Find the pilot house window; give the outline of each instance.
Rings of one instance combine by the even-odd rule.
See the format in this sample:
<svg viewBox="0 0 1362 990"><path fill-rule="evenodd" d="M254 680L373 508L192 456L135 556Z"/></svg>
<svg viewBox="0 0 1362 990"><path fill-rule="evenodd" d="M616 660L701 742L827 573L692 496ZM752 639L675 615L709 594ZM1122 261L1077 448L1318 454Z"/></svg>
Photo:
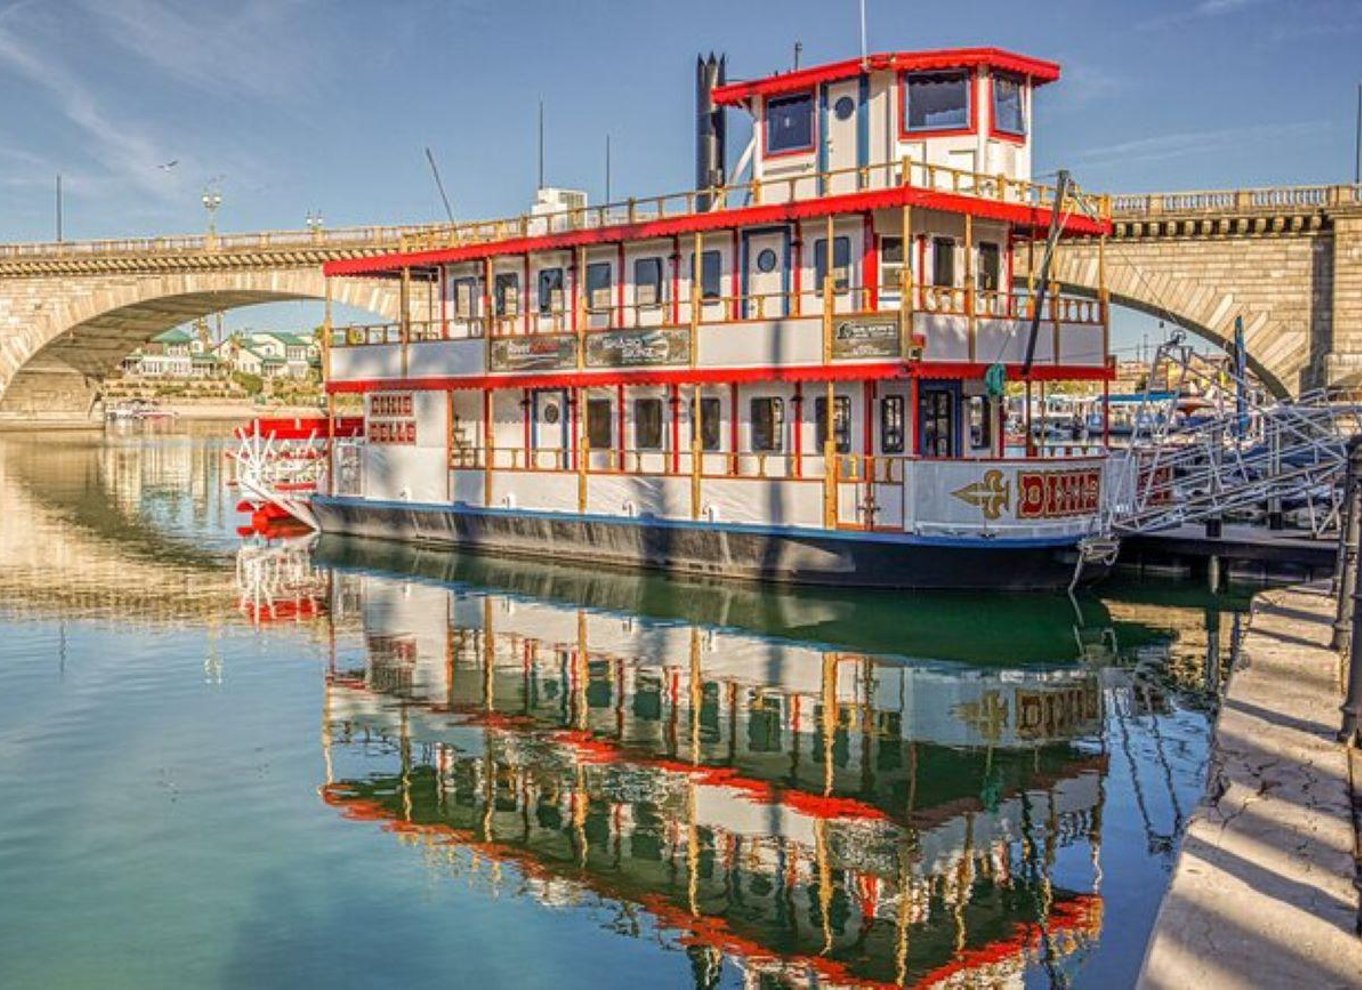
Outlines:
<svg viewBox="0 0 1362 990"><path fill-rule="evenodd" d="M1020 137L1025 135L1025 123L1023 109L1023 92L1021 80L1003 75L995 75L993 79L993 130Z"/></svg>
<svg viewBox="0 0 1362 990"><path fill-rule="evenodd" d="M766 103L766 152L771 153L784 153L811 150L814 144L813 127L813 96L809 93L772 98Z"/></svg>
<svg viewBox="0 0 1362 990"><path fill-rule="evenodd" d="M913 131L958 130L968 129L970 125L970 75L965 72L940 72L909 75L906 81L906 130Z"/></svg>

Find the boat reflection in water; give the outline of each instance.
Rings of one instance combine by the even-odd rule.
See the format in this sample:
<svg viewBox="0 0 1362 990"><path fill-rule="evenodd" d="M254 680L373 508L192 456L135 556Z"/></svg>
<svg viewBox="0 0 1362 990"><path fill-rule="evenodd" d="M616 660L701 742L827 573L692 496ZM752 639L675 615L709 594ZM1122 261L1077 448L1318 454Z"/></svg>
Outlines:
<svg viewBox="0 0 1362 990"><path fill-rule="evenodd" d="M354 545L322 545L336 648L326 690L324 799L353 819L380 821L459 871L485 863L503 890L527 894L549 905L594 904L637 927L638 908L691 955L698 985L712 985L728 962L749 976L823 985L893 984L950 978L995 983L1054 962L1087 943L1100 929L1101 686L1095 667L1075 662L1075 639L1050 664L970 665L948 659L969 651L969 626L953 625L948 658L892 655L687 619L684 592L723 596L730 616L761 596L756 590L677 585L660 618L617 606L648 591L635 575L582 577L541 565L507 565L381 547L376 551L387 572L348 570ZM951 599L901 599L895 611L909 641L920 614L936 627ZM849 604L828 598L821 627L844 630ZM1060 856L1069 861L1064 884L1053 875ZM818 613L820 601L809 595L795 604Z"/></svg>

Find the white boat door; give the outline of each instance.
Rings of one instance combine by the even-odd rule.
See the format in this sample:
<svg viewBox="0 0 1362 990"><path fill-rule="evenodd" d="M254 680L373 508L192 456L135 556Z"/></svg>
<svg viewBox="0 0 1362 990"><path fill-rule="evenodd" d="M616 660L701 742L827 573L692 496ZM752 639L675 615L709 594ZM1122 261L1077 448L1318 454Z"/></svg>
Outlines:
<svg viewBox="0 0 1362 990"><path fill-rule="evenodd" d="M830 174L825 191L830 194L854 193L859 187L859 177L855 170L860 163L858 154L860 121L862 114L860 103L860 80L852 79L826 86L825 108L821 114L826 132L824 136L826 169Z"/></svg>
<svg viewBox="0 0 1362 990"><path fill-rule="evenodd" d="M742 318L755 320L780 318L788 315L789 233L784 228L749 232L745 233L744 254L745 262L744 277L745 283Z"/></svg>
<svg viewBox="0 0 1362 990"><path fill-rule="evenodd" d="M570 436L571 422L568 393L560 388L531 391L528 413L530 417L530 468L542 470L567 469L566 456L571 446Z"/></svg>

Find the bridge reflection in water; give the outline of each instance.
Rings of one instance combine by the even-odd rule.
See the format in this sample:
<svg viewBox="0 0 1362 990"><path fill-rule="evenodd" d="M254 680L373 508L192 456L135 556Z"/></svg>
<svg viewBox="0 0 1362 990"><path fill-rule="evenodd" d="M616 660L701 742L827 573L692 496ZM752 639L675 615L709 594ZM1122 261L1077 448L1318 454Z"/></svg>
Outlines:
<svg viewBox="0 0 1362 990"><path fill-rule="evenodd" d="M670 583L671 597L652 594L649 579L496 563L325 540L319 552L333 646L326 687L324 800L352 819L378 822L423 851L432 869L556 906L592 907L609 927L637 934L644 918L690 955L698 986L714 985L727 964L752 979L823 985L1010 982L1035 967L1059 977L1065 959L1091 946L1102 932L1102 825L1109 723L1150 714L1170 700L1114 662L1111 614L1093 602L1077 618L1064 599L1002 599L982 625L977 600L943 597L899 600L891 613L870 597L808 592L782 598L739 588ZM1169 851L1179 820L1162 835L1145 817L1150 851ZM913 655L883 651L888 615Z"/></svg>

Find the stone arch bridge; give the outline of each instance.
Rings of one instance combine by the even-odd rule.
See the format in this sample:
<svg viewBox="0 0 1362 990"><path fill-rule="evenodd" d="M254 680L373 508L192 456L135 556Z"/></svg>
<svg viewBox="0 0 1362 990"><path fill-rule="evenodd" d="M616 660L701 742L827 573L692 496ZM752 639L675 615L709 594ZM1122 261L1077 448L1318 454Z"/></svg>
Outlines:
<svg viewBox="0 0 1362 990"><path fill-rule="evenodd" d="M1326 385L1354 385L1362 381L1362 186L1318 186L1119 196L1113 198L1114 231L1106 246L1106 281L1111 301L1165 320L1225 348L1232 344L1236 319L1242 317L1249 365L1279 398ZM1095 293L1100 265L1096 241L1068 245L1057 255L1057 280L1071 291Z"/></svg>
<svg viewBox="0 0 1362 990"><path fill-rule="evenodd" d="M40 244L0 245L0 422L81 419L89 415L100 382L133 349L167 329L209 314L254 304L326 297L323 262L395 250L406 238L429 228L374 227L343 230ZM392 280L344 279L332 283L333 301L374 312L380 320L395 320L400 310L400 287Z"/></svg>
<svg viewBox="0 0 1362 990"><path fill-rule="evenodd" d="M1164 318L1222 346L1231 341L1236 317L1243 317L1251 365L1279 396L1326 384L1352 384L1362 379L1362 187L1318 186L1187 193L1127 195L1113 199L1114 233L1106 248L1107 280L1113 302ZM322 262L392 251L441 227L375 227L333 230L0 246L0 420L87 416L100 381L133 348L168 328L214 312L263 302L324 297ZM392 281L345 279L333 283L334 299L395 320L400 308L399 287ZM1099 268L1097 242L1078 242L1061 250L1056 277L1069 290L1095 292ZM409 305L419 313L428 303L413 296Z"/></svg>

